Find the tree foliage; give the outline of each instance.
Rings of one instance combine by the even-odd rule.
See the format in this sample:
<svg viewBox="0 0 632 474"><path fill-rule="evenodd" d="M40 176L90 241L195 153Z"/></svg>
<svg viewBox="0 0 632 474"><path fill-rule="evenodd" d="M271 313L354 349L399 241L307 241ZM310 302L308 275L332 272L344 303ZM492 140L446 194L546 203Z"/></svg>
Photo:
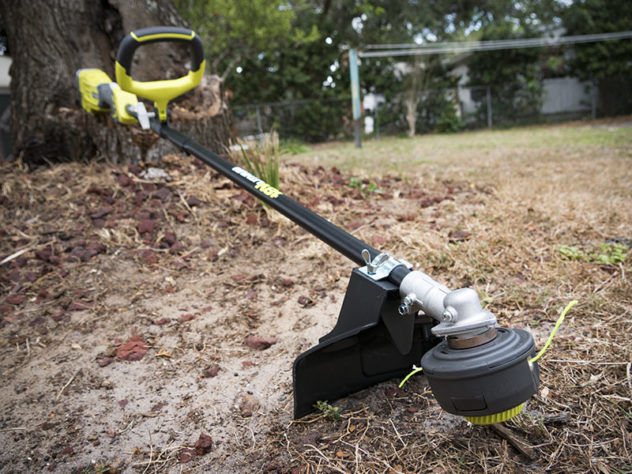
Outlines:
<svg viewBox="0 0 632 474"><path fill-rule="evenodd" d="M622 75L632 76L632 41L628 39L574 45L574 56L569 63L569 72L583 79L592 79L599 80ZM632 4L628 1L586 0L576 0L564 10L562 16L568 35L588 34L625 31L630 30L632 23Z"/></svg>
<svg viewBox="0 0 632 474"><path fill-rule="evenodd" d="M318 140L337 135L350 124L348 48L365 49L369 44L422 43L539 37L566 28L569 34L627 30L632 23L630 2L609 2L605 0L577 0L571 3L560 0L460 0L298 0L282 1L176 0L184 15L207 42L210 67L226 77L225 85L233 94L233 105L312 99L316 102L285 108L278 115L279 133L297 135L307 140ZM629 74L632 41L576 45L577 57L569 63L567 50L542 48L481 52L469 55L469 85L490 85L495 119L514 123L526 115L537 116L542 98L541 78L571 74L582 78ZM455 88L455 79L450 74L447 56L434 57L364 58L359 73L363 93L374 92L385 96L386 104L380 111L379 124L387 122L419 131L460 129L462 125L454 109L455 102L442 89ZM416 121L406 120L406 97L409 105L409 120L416 114ZM415 73L406 77L403 70Z"/></svg>
<svg viewBox="0 0 632 474"><path fill-rule="evenodd" d="M259 54L314 41L319 35L315 24L306 31L295 27L296 12L303 8L302 2L289 3L279 0L175 0L175 3L191 26L204 40L210 73L219 74L225 79L239 61L251 59Z"/></svg>

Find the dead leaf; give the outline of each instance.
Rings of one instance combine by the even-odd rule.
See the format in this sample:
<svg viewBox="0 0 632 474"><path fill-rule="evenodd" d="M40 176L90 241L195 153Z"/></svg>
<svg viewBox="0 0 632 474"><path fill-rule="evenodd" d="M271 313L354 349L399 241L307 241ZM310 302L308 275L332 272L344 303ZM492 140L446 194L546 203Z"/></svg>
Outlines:
<svg viewBox="0 0 632 474"><path fill-rule="evenodd" d="M142 359L148 350L148 346L144 343L141 336L135 335L129 338L127 342L119 347L116 351L116 357L123 360L133 361L137 361Z"/></svg>
<svg viewBox="0 0 632 474"><path fill-rule="evenodd" d="M211 436L207 435L208 434L201 433L198 439L195 444L195 451L198 456L201 456L210 452L212 448L212 440Z"/></svg>
<svg viewBox="0 0 632 474"><path fill-rule="evenodd" d="M264 350L268 349L271 345L276 344L277 340L274 338L263 338L256 336L251 335L246 338L245 343L249 348L257 350Z"/></svg>
<svg viewBox="0 0 632 474"><path fill-rule="evenodd" d="M161 357L170 358L173 356L164 348L162 348L156 353L154 357Z"/></svg>

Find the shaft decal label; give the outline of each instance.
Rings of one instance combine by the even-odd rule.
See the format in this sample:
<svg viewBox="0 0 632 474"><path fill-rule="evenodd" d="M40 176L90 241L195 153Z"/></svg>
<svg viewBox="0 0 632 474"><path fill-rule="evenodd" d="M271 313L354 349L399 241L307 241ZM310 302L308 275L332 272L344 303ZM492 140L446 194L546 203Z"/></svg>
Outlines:
<svg viewBox="0 0 632 474"><path fill-rule="evenodd" d="M245 170L236 166L232 168L232 171L241 176L245 178L254 184L254 188L266 196L272 198L276 198L284 193L268 184L264 181Z"/></svg>

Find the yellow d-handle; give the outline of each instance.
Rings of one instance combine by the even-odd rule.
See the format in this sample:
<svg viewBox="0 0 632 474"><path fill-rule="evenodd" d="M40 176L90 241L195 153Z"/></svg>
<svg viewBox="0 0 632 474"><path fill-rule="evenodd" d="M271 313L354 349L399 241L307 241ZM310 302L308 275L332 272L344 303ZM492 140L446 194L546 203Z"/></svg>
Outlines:
<svg viewBox="0 0 632 474"><path fill-rule="evenodd" d="M202 41L197 34L188 29L176 27L152 27L134 31L128 34L122 41L118 50L115 67L116 81L123 90L154 101L155 106L158 110L160 121L164 122L167 118L166 108L169 101L199 85L203 77L205 65ZM187 75L177 79L146 82L132 80L131 73L132 59L137 48L142 45L161 41L168 41L187 42L191 44L192 54L192 61L191 68Z"/></svg>

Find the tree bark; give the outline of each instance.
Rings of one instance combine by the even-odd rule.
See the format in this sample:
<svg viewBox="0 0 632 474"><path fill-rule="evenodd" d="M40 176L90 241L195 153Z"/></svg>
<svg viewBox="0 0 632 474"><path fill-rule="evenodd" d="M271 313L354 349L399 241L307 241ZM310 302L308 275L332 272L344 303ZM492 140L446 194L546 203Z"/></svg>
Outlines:
<svg viewBox="0 0 632 474"><path fill-rule="evenodd" d="M157 25L174 25L183 26L184 22L170 0L22 0L18 2L0 0L0 13L4 19L13 62L11 68L11 132L15 156L30 164L38 164L47 161L88 159L98 156L117 162L133 162L156 159L165 154L174 151L173 147L150 132L136 127L116 124L105 114L94 115L86 113L80 106L75 73L78 68L101 68L114 80L114 62L119 43L126 33L135 29ZM147 45L138 50L134 59L134 79L153 80L177 77L185 74L188 51L171 43ZM196 139L215 151L223 152L228 141L229 127L228 112L220 90L207 95L204 105L214 113L181 118L174 126L193 131Z"/></svg>

